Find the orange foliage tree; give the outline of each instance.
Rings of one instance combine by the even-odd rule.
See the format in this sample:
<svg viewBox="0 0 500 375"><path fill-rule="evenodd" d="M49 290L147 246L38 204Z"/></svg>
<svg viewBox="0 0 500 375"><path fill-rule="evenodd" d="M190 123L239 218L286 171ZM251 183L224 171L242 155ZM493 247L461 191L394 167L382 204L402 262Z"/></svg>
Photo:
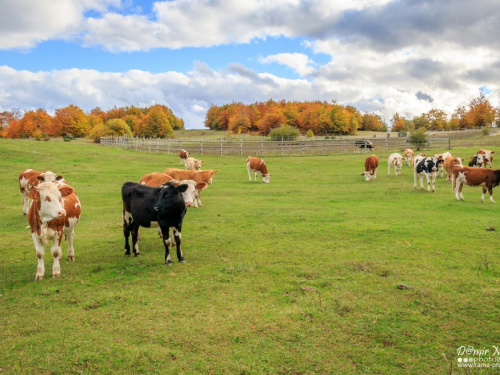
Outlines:
<svg viewBox="0 0 500 375"><path fill-rule="evenodd" d="M52 122L52 126L49 132L50 135L57 136L70 134L76 137L82 137L88 134L91 127L90 126L88 117L82 109L74 105L68 105L70 106L55 110L55 115Z"/></svg>
<svg viewBox="0 0 500 375"><path fill-rule="evenodd" d="M173 130L167 115L163 112L161 108L154 107L146 114L141 114L134 127L134 134L141 137L158 138L173 137Z"/></svg>

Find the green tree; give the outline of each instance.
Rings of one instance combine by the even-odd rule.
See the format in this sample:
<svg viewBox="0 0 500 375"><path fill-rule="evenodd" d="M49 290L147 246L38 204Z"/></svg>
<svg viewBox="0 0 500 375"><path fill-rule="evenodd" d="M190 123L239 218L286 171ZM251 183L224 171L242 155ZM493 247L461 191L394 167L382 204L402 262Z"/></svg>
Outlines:
<svg viewBox="0 0 500 375"><path fill-rule="evenodd" d="M408 138L408 142L409 142L415 147L417 151L421 150L428 142L428 138L427 136L426 129L424 128L419 128L411 134L412 135Z"/></svg>

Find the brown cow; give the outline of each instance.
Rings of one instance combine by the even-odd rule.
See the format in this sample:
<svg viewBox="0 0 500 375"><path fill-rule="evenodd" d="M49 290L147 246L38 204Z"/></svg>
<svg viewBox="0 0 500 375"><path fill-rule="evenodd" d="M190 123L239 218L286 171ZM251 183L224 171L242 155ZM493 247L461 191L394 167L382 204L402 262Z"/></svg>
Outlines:
<svg viewBox="0 0 500 375"><path fill-rule="evenodd" d="M205 182L211 184L214 175L219 171L215 170L215 171L211 170L197 171L184 170L172 168L166 168L164 173L179 181L184 180L193 180L198 183Z"/></svg>
<svg viewBox="0 0 500 375"><path fill-rule="evenodd" d="M81 204L73 188L68 185L58 187L56 183L48 182L43 182L29 192L29 197L33 200L28 213L28 219L31 230L32 238L35 245L38 262L37 270L35 280L43 280L45 269L43 258L45 251L45 245L51 240L53 241L51 252L54 259L52 277L60 277L60 266L59 261L62 257L61 242L64 233L68 242L68 260L75 260L73 244L74 229L80 219L81 211Z"/></svg>
<svg viewBox="0 0 500 375"><path fill-rule="evenodd" d="M490 150L480 149L477 153L477 155L483 155L484 161L484 167L487 168L485 167L491 168L493 160L493 155L495 152Z"/></svg>
<svg viewBox="0 0 500 375"><path fill-rule="evenodd" d="M365 159L365 172L360 175L365 176L365 181L369 182L372 179L376 179L376 175L379 163L379 159L376 155L372 155Z"/></svg>
<svg viewBox="0 0 500 375"><path fill-rule="evenodd" d="M154 173L147 174L142 177L139 182L141 184L154 187L159 187L168 182L173 181L177 186L183 184L188 185L188 188L182 194L185 201L187 207L193 207L198 208L198 204L202 207L201 200L199 197L199 191L203 190L209 185L205 182L201 183L197 183L192 180L184 180L179 182L175 180L170 176L164 173L156 172L152 172Z"/></svg>
<svg viewBox="0 0 500 375"><path fill-rule="evenodd" d="M31 169L27 169L19 174L19 185L20 189L23 199L23 211L24 215L27 215L29 210L29 192L35 188L39 183L44 182L57 182L60 186L66 185L66 182L61 175L57 175L50 171L36 171Z"/></svg>
<svg viewBox="0 0 500 375"><path fill-rule="evenodd" d="M181 164L184 164L184 160L188 158L189 156L189 152L185 150L181 149L179 153L180 159Z"/></svg>
<svg viewBox="0 0 500 375"><path fill-rule="evenodd" d="M453 175L453 167L457 165L458 166L462 167L463 165L462 163L463 159L459 157L448 156L445 160L443 164L444 169L446 170L447 178L447 182L451 182Z"/></svg>
<svg viewBox="0 0 500 375"><path fill-rule="evenodd" d="M262 175L262 179L264 183L269 183L271 174L268 173L267 167L263 159L258 158L249 156L246 161L247 170L249 178L249 181L252 181L251 174L253 171L255 174L255 181L257 181L257 175L259 171Z"/></svg>
<svg viewBox="0 0 500 375"><path fill-rule="evenodd" d="M496 169L482 169L470 167L463 167L455 166L453 169L453 177L456 200L465 200L463 196L462 189L464 183L470 186L482 186L482 192L481 201L484 202L484 197L487 189L489 193L491 202L495 203L492 195L493 193L493 188L499 185L500 179L500 170Z"/></svg>
<svg viewBox="0 0 500 375"><path fill-rule="evenodd" d="M404 157L408 166L412 166L411 162L412 160L414 155L414 151L412 149L406 148L404 152Z"/></svg>

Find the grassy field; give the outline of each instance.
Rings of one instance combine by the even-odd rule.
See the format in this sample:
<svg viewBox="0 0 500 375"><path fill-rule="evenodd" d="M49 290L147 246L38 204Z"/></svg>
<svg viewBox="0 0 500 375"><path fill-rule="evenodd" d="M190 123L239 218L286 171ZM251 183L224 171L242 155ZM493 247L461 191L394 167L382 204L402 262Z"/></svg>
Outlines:
<svg viewBox="0 0 500 375"><path fill-rule="evenodd" d="M436 194L413 189L413 173L405 165L401 177L387 176L387 153L377 153L381 161L377 180L367 183L362 176L366 154L292 158L265 158L272 177L270 184L248 182L244 157L204 157L206 169L217 169L213 184L202 194L203 208L189 209L183 224L183 247L186 264L163 265L163 245L154 230L141 229L141 257L124 258L120 188L125 181L138 181L143 174L180 166L178 157L106 148L80 140L67 143L59 141L42 142L0 139L0 192L0 318L0 373L11 374L454 374L484 373L488 370L458 368L457 348L464 345L482 348L500 347L500 241L498 231L486 231L487 226L500 229L498 204L480 203L481 188L464 187L465 202L457 202L445 178L438 178ZM58 172L75 188L82 203L82 217L75 234L75 262L61 261L62 278L50 279L52 261L48 250L45 257L46 279L34 283L37 259L22 206L17 177L25 168ZM478 148L450 150L457 155L473 155ZM411 289L398 290L400 284L410 285Z"/></svg>

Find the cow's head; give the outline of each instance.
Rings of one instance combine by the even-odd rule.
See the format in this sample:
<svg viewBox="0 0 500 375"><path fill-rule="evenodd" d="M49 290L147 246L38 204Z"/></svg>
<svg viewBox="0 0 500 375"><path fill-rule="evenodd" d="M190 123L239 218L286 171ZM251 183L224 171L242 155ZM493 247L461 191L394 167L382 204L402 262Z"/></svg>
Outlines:
<svg viewBox="0 0 500 375"><path fill-rule="evenodd" d="M181 206L185 208L186 206L184 199L182 195L188 188L188 184L183 184L177 185L171 181L158 188L158 197L154 206L154 210L159 213L163 213L169 211L175 211L175 209L181 207Z"/></svg>
<svg viewBox="0 0 500 375"><path fill-rule="evenodd" d="M439 159L439 157L427 157L425 162L426 164L426 169L429 174L438 170L438 165L441 159L443 158Z"/></svg>
<svg viewBox="0 0 500 375"><path fill-rule="evenodd" d="M476 164L481 167L484 162L485 162L485 157L481 154L476 155L477 159L476 160Z"/></svg>
<svg viewBox="0 0 500 375"><path fill-rule="evenodd" d="M179 186L183 184L187 185L187 189L182 193L186 206L187 207L191 207L193 206L198 193L197 192L197 186L201 184L198 184L192 180L184 180L177 184L175 184Z"/></svg>
<svg viewBox="0 0 500 375"><path fill-rule="evenodd" d="M30 192L29 196L33 201L32 205L37 208L41 221L45 223L55 219L59 219L66 215L62 198L74 193L74 189L69 186L65 186L58 188L56 184L51 182L43 182Z"/></svg>
<svg viewBox="0 0 500 375"><path fill-rule="evenodd" d="M374 179L374 175L370 174L372 173L367 171L361 174L361 175L365 177L365 181L368 182L372 179Z"/></svg>
<svg viewBox="0 0 500 375"><path fill-rule="evenodd" d="M39 182L55 182L59 181L63 179L63 177L59 175L57 175L50 171L46 171L46 172L41 173L37 178Z"/></svg>
<svg viewBox="0 0 500 375"><path fill-rule="evenodd" d="M268 174L263 174L262 177L264 183L270 183L270 180L271 174L267 173Z"/></svg>

